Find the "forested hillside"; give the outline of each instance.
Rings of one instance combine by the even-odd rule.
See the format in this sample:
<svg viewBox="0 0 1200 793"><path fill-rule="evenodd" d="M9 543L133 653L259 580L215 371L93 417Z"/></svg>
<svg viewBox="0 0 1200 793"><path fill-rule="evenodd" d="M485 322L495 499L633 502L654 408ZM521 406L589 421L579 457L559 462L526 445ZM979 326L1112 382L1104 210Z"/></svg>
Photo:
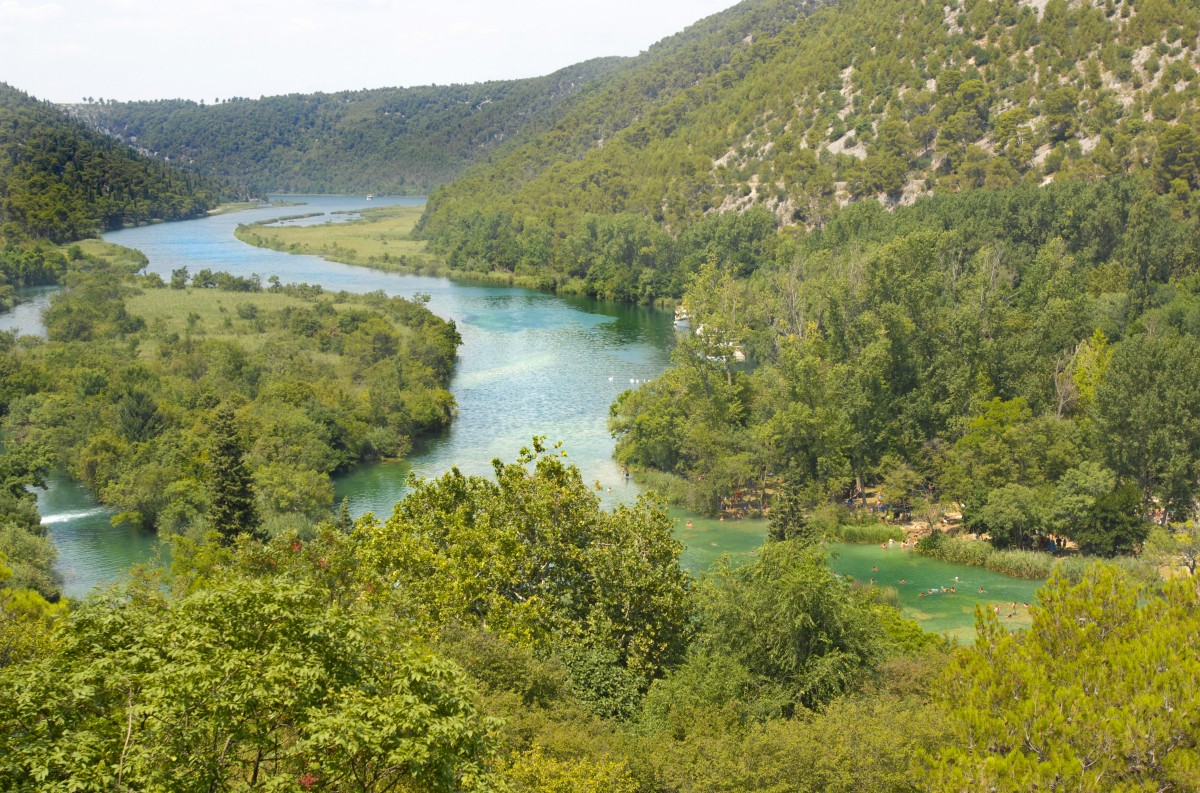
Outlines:
<svg viewBox="0 0 1200 793"><path fill-rule="evenodd" d="M1200 391L1194 388L1200 349L1197 219L1173 196L1160 196L1134 176L1123 176L1089 185L1077 181L936 196L890 213L873 201L842 209L822 230L779 242L775 260L744 276L717 264L704 264L683 299L703 332L684 336L672 370L650 384L622 395L612 414L621 462L670 475L660 482L700 509L715 511L724 495L782 477L811 508L868 483L881 483L889 503L963 512L966 522L1001 547L1029 547L1045 536L1068 537L1087 552L1110 555L1132 551L1148 534L1142 518L1158 511L1163 521L1186 522L1193 516L1200 460L1194 428L1200 420ZM742 350L754 366L736 366L732 351Z"/></svg>
<svg viewBox="0 0 1200 793"><path fill-rule="evenodd" d="M233 97L209 105L182 100L117 103L111 101L70 106L69 111L96 128L156 156L204 174L236 182L258 192L423 194L454 179L469 165L529 129L540 130L557 120L575 95L622 64L622 58L604 58L584 62L543 77L467 85L431 86L278 96L256 99Z"/></svg>
<svg viewBox="0 0 1200 793"><path fill-rule="evenodd" d="M8 240L16 233L61 243L115 228L158 220L176 220L196 216L215 206L223 196L220 185L141 155L67 117L61 110L0 82L0 223L14 224L3 232Z"/></svg>
<svg viewBox="0 0 1200 793"><path fill-rule="evenodd" d="M892 206L926 194L1138 172L1158 191L1186 200L1199 183L1200 135L1196 133L1199 8L1187 0L1022 3L1015 0L964 0L956 5L879 0L851 0L814 6L807 16L792 2L750 0L653 49L571 110L553 129L493 159L432 196L422 230L450 260L516 271L542 271L567 276L577 263L568 241L596 216L636 215L677 236L707 213L763 206L783 225L818 226L847 201L872 198Z"/></svg>

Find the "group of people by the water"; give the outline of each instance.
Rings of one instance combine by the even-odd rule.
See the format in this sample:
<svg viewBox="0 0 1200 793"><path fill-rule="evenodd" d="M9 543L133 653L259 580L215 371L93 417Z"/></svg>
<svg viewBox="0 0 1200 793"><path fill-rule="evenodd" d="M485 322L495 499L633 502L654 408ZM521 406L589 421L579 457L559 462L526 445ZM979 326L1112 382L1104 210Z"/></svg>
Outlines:
<svg viewBox="0 0 1200 793"><path fill-rule="evenodd" d="M886 524L901 524L911 522L911 510L906 504L893 504L884 502L881 495L877 494L872 502L868 504L866 492L857 489L845 499L845 506L852 510L864 509L875 515L880 522Z"/></svg>
<svg viewBox="0 0 1200 793"><path fill-rule="evenodd" d="M918 593L920 597L924 597L928 595L945 594L956 594L958 589L954 586L947 587L945 586L939 587L931 587L928 591L924 590Z"/></svg>
<svg viewBox="0 0 1200 793"><path fill-rule="evenodd" d="M919 598L958 594L958 587L962 583L959 576L954 576L953 580L944 584L921 589L918 593ZM1022 608L1027 614L1030 606L1028 602L1019 603L1014 600L1007 610L1002 610L1001 604L991 604L987 607L998 617L1005 619L1015 618ZM984 586L978 586L978 595L984 595L988 592ZM901 586L905 586L910 583L907 578L902 578L897 582ZM873 575L868 582L873 586L878 583ZM879 566L872 566L872 573L879 573ZM847 576L852 583L853 577ZM888 545L884 545L885 550Z"/></svg>

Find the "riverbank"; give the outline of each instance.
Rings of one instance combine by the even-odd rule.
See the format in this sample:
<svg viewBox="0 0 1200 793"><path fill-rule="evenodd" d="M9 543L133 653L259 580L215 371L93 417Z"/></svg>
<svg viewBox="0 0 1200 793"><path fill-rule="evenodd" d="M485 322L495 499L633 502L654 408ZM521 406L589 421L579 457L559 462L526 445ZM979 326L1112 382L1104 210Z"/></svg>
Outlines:
<svg viewBox="0 0 1200 793"><path fill-rule="evenodd" d="M318 213L268 218L251 223L238 225L234 232L236 238L250 245L288 253L315 255L342 263L373 267L398 272L402 268L424 268L430 264L425 242L412 239L411 234L423 211L423 206L392 205L355 210L361 217L355 220L307 225L277 225L286 221L326 214Z"/></svg>
<svg viewBox="0 0 1200 793"><path fill-rule="evenodd" d="M947 636L962 644L972 644L975 638L975 606L995 612L1008 630L1029 628L1029 605L1033 602L1044 580L1014 577L998 571L923 556L915 551L912 543L895 540L853 542L850 530L842 540L827 535L822 543L832 570L861 586L878 588L880 596L898 605L905 617L913 619L926 631ZM768 521L758 517L722 521L672 508L668 511L675 523L675 535L685 546L680 560L683 567L697 577L706 575L713 565L724 560L737 567L754 561L768 535ZM898 527L884 526L894 532Z"/></svg>
<svg viewBox="0 0 1200 793"><path fill-rule="evenodd" d="M1098 561L1120 567L1136 580L1155 587L1163 581L1156 563L1131 556L1105 558L1085 555L1070 551L1054 554L1044 551L996 548L986 538L962 534L961 514L938 512L942 517L933 530L927 521L919 519L898 523L881 523L863 510L851 510L839 504L816 509L810 519L817 524L818 533L834 541L849 543L882 543L892 537L919 555L953 564L981 568L1020 579L1045 581L1057 571L1075 583L1082 580L1087 569Z"/></svg>
<svg viewBox="0 0 1200 793"><path fill-rule="evenodd" d="M208 211L208 216L215 216L251 210L261 209L265 207L280 208L303 205L303 202L284 201L273 201L254 200L250 201L240 201L223 203Z"/></svg>
<svg viewBox="0 0 1200 793"><path fill-rule="evenodd" d="M424 210L423 206L400 206L372 207L355 212L362 217L349 221L299 225L274 225L286 221L314 217L322 213L272 218L238 226L233 233L237 240L256 247L292 254L313 255L338 263L371 268L398 274L455 279L462 282L515 287L572 296L590 296L584 279L557 274L453 267L428 249L426 241L413 239L411 235ZM659 300L653 305L670 309L676 302Z"/></svg>
<svg viewBox="0 0 1200 793"><path fill-rule="evenodd" d="M1047 579L1057 571L1072 581L1081 581L1086 570L1095 563L1102 562L1119 567L1140 582L1156 586L1163 582L1156 564L1143 559L1122 556L1111 558L1103 558L1077 554L1057 555L1039 551L1008 549L997 549L984 540L950 536L939 530L926 535L914 545L918 554L950 563L980 567L1004 574L1026 579Z"/></svg>
<svg viewBox="0 0 1200 793"><path fill-rule="evenodd" d="M872 545L891 542L900 543L920 555L952 564L983 568L998 573L1027 580L1046 580L1057 571L1072 581L1081 581L1088 567L1100 561L1120 567L1138 581L1153 586L1161 585L1162 577L1155 563L1135 557L1102 558L1075 553L1053 554L1041 551L994 548L986 539L954 534L962 531L960 515L943 513L937 528L932 531L926 520L884 523L874 513L864 509L852 509L842 504L829 503L816 508L806 518L817 535L830 542ZM652 470L634 472L635 481L664 498L670 505L702 513L713 496L682 477ZM722 510L720 521L739 518L742 513L731 515ZM766 523L756 512L750 512L747 517ZM726 504L730 496L720 500Z"/></svg>
<svg viewBox="0 0 1200 793"><path fill-rule="evenodd" d="M670 313L645 307L451 279L406 275L248 246L232 236L236 225L292 212L317 213L343 218L365 207L362 197L291 196L303 208L281 211L277 205L179 223L157 224L108 233L104 239L145 254L150 262L144 272L170 282L174 272L185 267L192 276L208 268L249 279L258 274L264 287L273 274L282 281L320 285L331 298L341 291L427 297L430 310L455 324L464 341L450 384L459 409L451 427L415 441L402 462L367 463L335 476L336 504L348 497L351 514L388 515L407 491L408 473L430 479L457 465L464 473L489 475L493 458L508 459L537 433L566 441L571 460L579 465L588 483L600 481L605 507L634 503L640 493L612 460L613 441L605 426L609 406L631 379L649 380L666 369L675 340ZM94 503L48 508L70 595L81 595L150 553L146 548L130 544L131 524L109 528L110 514ZM256 302L253 294L193 288L190 294L183 290L154 290L158 295L131 296L149 331L162 320L161 332L149 341L159 346L176 333L181 344L242 347L254 322L239 315L241 305ZM313 426L287 409L287 433L306 442L288 447L306 458L329 424L355 403L339 403ZM46 335L33 302L22 316L2 315L19 334ZM244 378L256 377L256 362L231 354L220 357L218 369ZM268 370L282 366L289 349L276 344ZM289 306L260 306L257 317L266 322ZM211 390L185 385L185 392L205 399ZM375 209L400 200L378 198L365 208ZM310 402L300 390L291 394L305 408ZM421 367L405 367L404 372L416 377ZM189 295L204 303L189 308ZM189 330L188 314L200 315ZM375 389L383 398L392 392Z"/></svg>

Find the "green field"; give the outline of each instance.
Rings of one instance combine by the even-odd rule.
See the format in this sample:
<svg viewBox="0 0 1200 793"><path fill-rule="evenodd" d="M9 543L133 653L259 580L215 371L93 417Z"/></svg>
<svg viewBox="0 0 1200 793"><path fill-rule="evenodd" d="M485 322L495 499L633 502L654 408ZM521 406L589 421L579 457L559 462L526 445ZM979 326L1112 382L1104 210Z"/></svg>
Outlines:
<svg viewBox="0 0 1200 793"><path fill-rule="evenodd" d="M275 227L260 223L239 226L235 233L238 239L253 245L291 253L316 255L333 261L399 271L421 271L438 267L435 261L427 252L425 242L412 239L411 234L424 208L419 206L392 206L366 210L359 220L310 226L293 226Z"/></svg>
<svg viewBox="0 0 1200 793"><path fill-rule="evenodd" d="M262 208L267 205L260 201L240 201L236 202L229 202L221 204L208 212L209 215L219 215L248 210Z"/></svg>
<svg viewBox="0 0 1200 793"><path fill-rule="evenodd" d="M251 353L289 336L288 332L276 323L262 321L268 316L290 307L294 309L311 308L311 302L290 294L270 292L238 292L190 287L184 290L170 289L147 289L126 299L126 306L131 315L144 319L148 329L154 332L145 336L139 350L141 357L152 357L158 354L158 339L172 332L202 338L234 342ZM336 355L312 351L316 358L334 360ZM350 304L334 303L336 310L345 308ZM397 327L398 333L407 334L407 329Z"/></svg>
<svg viewBox="0 0 1200 793"><path fill-rule="evenodd" d="M271 227L272 220L238 226L234 235L244 243L289 253L315 255L331 261L396 272L457 278L463 280L505 284L569 294L584 294L586 290L583 280L551 274L514 273L482 266L469 269L452 268L435 254L429 252L425 241L412 239L411 233L425 208L414 206L392 206L366 210L359 220L310 226Z"/></svg>

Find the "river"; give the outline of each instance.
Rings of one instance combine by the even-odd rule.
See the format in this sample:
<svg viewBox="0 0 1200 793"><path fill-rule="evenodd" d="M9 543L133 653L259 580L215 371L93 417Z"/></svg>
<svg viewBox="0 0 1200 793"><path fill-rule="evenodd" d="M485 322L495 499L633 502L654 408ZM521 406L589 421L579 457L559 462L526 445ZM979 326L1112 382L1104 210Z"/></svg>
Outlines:
<svg viewBox="0 0 1200 793"><path fill-rule="evenodd" d="M331 214L371 206L363 198L340 196L288 196L304 206L266 207L190 221L127 229L103 235L107 241L143 251L149 259L148 270L168 279L175 268L224 270L237 275L279 276L284 282L316 283L327 289L406 295L425 293L435 314L454 320L464 340L450 388L458 403L458 414L448 431L418 443L407 461L362 466L335 480L337 498L347 497L354 515L370 511L385 517L404 492L408 474L433 478L455 464L466 473L490 474L492 458L510 459L537 434L561 442L588 482L599 482L605 505L633 502L639 493L636 485L626 482L612 458L613 441L605 428L609 406L621 391L660 374L668 364L675 333L669 311L444 278L395 274L244 245L232 235L236 225L290 214L327 213L294 222L306 224L351 217ZM108 514L70 481L58 476L38 504L58 546L66 593L79 596L157 551L153 538L132 537L127 529L109 526ZM718 523L675 512L686 547L683 563L691 570L702 569L723 552L745 559L761 543L765 530L761 522ZM930 628L958 633L968 629L973 602L964 597L949 610L941 608ZM31 302L0 319L26 332L39 332L38 306ZM859 551L849 548L834 561L834 568L861 578ZM1006 599L1029 600L1037 583L1020 581ZM902 605L916 617L933 605L910 600L902 589ZM958 567L958 572L936 570L938 580L979 575L979 570ZM376 199L372 205L420 204L424 199ZM683 517L693 517L694 528L684 528ZM36 301L49 300L45 291L34 294Z"/></svg>

